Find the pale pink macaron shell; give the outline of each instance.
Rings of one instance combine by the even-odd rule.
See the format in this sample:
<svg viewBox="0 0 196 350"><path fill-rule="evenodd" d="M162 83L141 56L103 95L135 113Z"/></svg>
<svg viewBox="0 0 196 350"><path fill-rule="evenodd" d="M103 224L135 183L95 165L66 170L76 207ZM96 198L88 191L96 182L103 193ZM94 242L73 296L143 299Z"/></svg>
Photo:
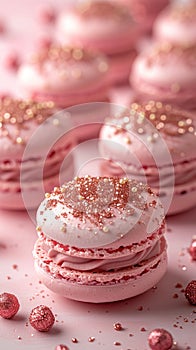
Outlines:
<svg viewBox="0 0 196 350"><path fill-rule="evenodd" d="M153 32L156 39L161 40L167 40L167 41L175 44L190 45L194 45L196 42L196 4L195 0L191 1L192 0L185 2L175 2L166 8L157 18L154 24Z"/></svg>
<svg viewBox="0 0 196 350"><path fill-rule="evenodd" d="M80 47L73 47L67 46L63 47L59 46L53 46L48 49L42 51L36 55L34 60L25 63L19 68L18 77L22 86L30 96L37 96L39 100L49 98L49 97L62 107L67 107L71 105L88 102L95 101L94 97L101 99L101 96L104 100L107 96L106 92L108 83L107 74L109 68L107 59L104 56L84 50ZM62 102L64 98L64 103Z"/></svg>
<svg viewBox="0 0 196 350"><path fill-rule="evenodd" d="M80 217L71 214L69 206L65 203L69 203L74 206L75 210L85 210L85 203L78 198L76 185L78 180L76 179L63 186L59 193L55 191L41 203L37 213L37 224L40 230L48 237L65 245L73 246L81 248L96 248L100 247L117 249L121 245L126 246L137 242L144 241L155 231L160 227L164 217L164 210L157 196L152 193L148 188L133 181L128 182L130 197L132 187L137 187L137 192L136 199L141 194L140 202L147 203L148 211L131 204L132 197L128 200L127 208L120 213L117 209L113 208L114 215L114 221L108 218L104 218L104 223L102 228L98 227L96 221L94 224L90 219L86 218L86 222L82 222ZM101 205L102 210L107 209L111 202L116 189L111 179L100 178L100 188L104 188L105 194L105 199L101 195L94 204L95 207ZM128 205L131 212L134 208L134 216L127 213ZM63 195L66 201L64 204L59 199ZM156 203L155 207L150 205L154 198ZM64 226L66 229L66 235L63 231ZM122 179L121 182L128 181ZM49 206L52 210L48 210ZM60 213L64 213L63 217ZM141 221L145 224L141 225ZM125 221L125 215L127 216Z"/></svg>
<svg viewBox="0 0 196 350"><path fill-rule="evenodd" d="M161 11L165 8L164 7L168 5L169 1L167 0L158 0L160 1L154 0L114 0L117 2L122 3L128 7L135 21L137 22L144 33L150 33L152 29L155 20L160 11Z"/></svg>
<svg viewBox="0 0 196 350"><path fill-rule="evenodd" d="M166 205L168 199L172 193L172 184L173 182L174 197L168 213L173 214L188 209L196 204L194 197L196 190L195 170L196 160L195 156L196 138L195 134L196 126L193 113L177 109L159 102L151 102L141 105L133 104L129 112L125 113L126 116L130 115L130 119L127 118L127 126L123 120L123 116L119 119L108 118L101 131L100 138L100 149L102 156L106 159L113 161L112 167L108 162L103 163L102 170L102 175L114 176L129 176L134 177L143 182L147 182L154 190L158 190L166 196L161 201L166 200ZM142 120L142 115L146 118L152 116L151 123ZM154 123L154 119L158 128L162 124L161 128L157 130ZM115 125L121 126L122 131Z"/></svg>
<svg viewBox="0 0 196 350"><path fill-rule="evenodd" d="M131 70L132 63L138 53L135 48L140 34L138 27L125 7L121 4L117 4L107 1L89 1L82 4L76 4L70 11L68 10L60 15L57 26L60 40L63 42L65 41L72 44L81 45L85 47L90 48L103 52L108 56L111 68L110 71L110 79L112 83L118 82L119 83L128 81L128 77Z"/></svg>
<svg viewBox="0 0 196 350"><path fill-rule="evenodd" d="M57 26L59 31L62 31L62 41L65 40L73 44L80 45L98 50L107 54L123 53L126 52L135 46L138 38L138 29L130 14L127 11L126 7L104 0L100 1L88 1L81 3L79 3L74 6L60 15Z"/></svg>
<svg viewBox="0 0 196 350"><path fill-rule="evenodd" d="M161 101L181 106L185 109L194 110L196 107L196 71L195 67L196 55L196 45L192 46L183 46L170 44L169 42L162 42L160 43L156 43L147 50L139 55L136 59L133 65L130 81L137 99L141 101L146 101L152 99L157 101Z"/></svg>
<svg viewBox="0 0 196 350"><path fill-rule="evenodd" d="M76 143L74 138L70 131L72 127L69 117L62 113L60 115L57 109L52 102L37 103L32 101L20 100L16 100L11 98L1 99L1 112L5 114L2 123L2 134L0 138L0 161L1 165L0 172L0 177L1 207L8 209L24 209L24 199L28 208L32 208L38 206L40 200L43 196L46 189L50 190L60 181L60 177L68 180L73 176L74 167L73 162L73 156L69 153ZM61 176L60 175L61 161L66 163L67 169L63 166ZM8 119L5 118L7 112Z"/></svg>

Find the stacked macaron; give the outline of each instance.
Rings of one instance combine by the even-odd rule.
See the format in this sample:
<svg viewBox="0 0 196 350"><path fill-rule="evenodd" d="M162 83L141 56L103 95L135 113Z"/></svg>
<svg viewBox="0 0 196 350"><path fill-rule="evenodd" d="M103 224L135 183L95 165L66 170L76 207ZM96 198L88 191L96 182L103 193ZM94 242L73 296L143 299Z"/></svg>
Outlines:
<svg viewBox="0 0 196 350"><path fill-rule="evenodd" d="M183 107L183 109L192 110L196 109L196 41L194 45L182 45L163 41L155 43L146 51L140 54L136 59L133 65L131 77L130 75L131 84L134 90L136 101L142 101L155 100L173 104L177 106Z"/></svg>
<svg viewBox="0 0 196 350"><path fill-rule="evenodd" d="M136 45L139 34L139 30L127 8L114 2L106 0L87 0L82 2L76 2L74 6L67 10L59 16L57 27L58 37L63 42L67 42L100 51L106 54L110 60L111 68L111 72L110 76L113 83L119 83L127 81L131 69L132 63L136 56Z"/></svg>
<svg viewBox="0 0 196 350"><path fill-rule="evenodd" d="M102 174L108 176L127 176L138 180L147 183L160 195L166 211L170 214L177 213L188 209L196 205L196 124L193 113L181 110L160 102L151 102L141 104L133 103L129 109L125 110L120 116L108 118L101 130L100 139L100 150L102 155L107 161L103 162L102 169Z"/></svg>
<svg viewBox="0 0 196 350"><path fill-rule="evenodd" d="M46 190L51 190L55 184L59 184L59 174L63 160L64 166L61 171L62 181L69 180L73 175L74 168L72 155L69 154L75 143L73 136L68 134L71 127L69 118L64 115L60 117L53 102L49 102L37 103L32 101L22 100L16 100L10 97L0 98L0 207L7 209L15 209L34 208L38 205Z"/></svg>
<svg viewBox="0 0 196 350"><path fill-rule="evenodd" d="M138 24L141 29L144 33L150 33L152 29L155 20L160 11L161 11L165 8L164 7L168 5L169 1L170 0L158 0L160 1L154 0L114 0L120 3L122 3L123 2L130 10L133 17Z"/></svg>
<svg viewBox="0 0 196 350"><path fill-rule="evenodd" d="M157 196L152 192L150 188L134 180L87 176L76 178L60 187L54 189L51 193L47 193L37 212L37 231L39 237L34 248L35 267L41 281L51 290L68 298L95 303L115 301L128 298L144 292L150 288L161 279L166 270L167 262L166 244L164 236L165 224L163 208Z"/></svg>
<svg viewBox="0 0 196 350"><path fill-rule="evenodd" d="M175 44L192 45L196 44L196 0L190 0L188 1L178 2L174 2L163 11L157 18L153 29L154 35L157 40L166 40Z"/></svg>
<svg viewBox="0 0 196 350"><path fill-rule="evenodd" d="M107 78L108 66L108 62L105 57L91 51L85 50L80 47L74 46L61 46L51 45L50 47L42 50L36 55L34 55L30 61L22 64L19 70L18 77L23 87L30 98L40 101L52 100L59 107L64 108L82 103L104 101L108 101L107 93L108 89Z"/></svg>

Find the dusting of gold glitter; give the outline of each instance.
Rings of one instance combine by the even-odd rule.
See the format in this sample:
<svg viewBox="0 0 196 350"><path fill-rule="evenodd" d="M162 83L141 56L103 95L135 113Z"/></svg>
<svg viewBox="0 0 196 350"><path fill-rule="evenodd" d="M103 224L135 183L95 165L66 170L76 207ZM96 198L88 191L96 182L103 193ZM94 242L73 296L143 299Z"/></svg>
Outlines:
<svg viewBox="0 0 196 350"><path fill-rule="evenodd" d="M133 103L131 104L129 112L122 113L122 115L117 118L107 118L106 122L115 126L114 131L115 135L120 133L124 134L127 129L127 131L131 130L136 132L141 135L141 134L150 133L147 129L148 119L157 130L157 133L153 131L151 135L147 134L147 142L156 142L159 136L158 132L168 135L174 136L178 136L183 135L189 133L195 135L196 131L195 123L191 113L186 111L182 111L175 108L169 105L153 101L148 102L143 104ZM141 114L141 118L137 117ZM125 141L127 136L125 134Z"/></svg>
<svg viewBox="0 0 196 350"><path fill-rule="evenodd" d="M117 20L124 19L128 17L130 17L128 11L122 7L117 4L103 0L87 0L77 4L77 9L80 15L81 15L85 18L99 17L103 18L113 18Z"/></svg>
<svg viewBox="0 0 196 350"><path fill-rule="evenodd" d="M191 67L195 67L196 57L196 45L184 45L172 44L168 42L162 42L162 43L155 45L153 49L147 58L147 65L150 66L156 63L163 65L172 59L171 58L171 57L175 58L176 64L178 63L180 59L184 62ZM177 82L173 84L173 90L171 86L171 91L176 90L173 92L175 92L179 91L180 87L178 83Z"/></svg>
<svg viewBox="0 0 196 350"><path fill-rule="evenodd" d="M147 206L146 194L150 194L152 193L149 187L136 181L125 178L122 179L110 177L95 177L88 176L84 177L77 177L73 180L67 183L61 187L55 188L46 202L46 208L50 209L56 207L60 203L68 208L69 214L78 219L83 223L87 220L101 229L104 233L108 234L109 230L108 224L111 220L118 213L126 217L127 216L134 215L135 209L145 210Z"/></svg>
<svg viewBox="0 0 196 350"><path fill-rule="evenodd" d="M22 145L26 144L26 140L21 136L22 131L28 129L28 122L34 122L39 125L43 122L55 112L55 108L54 103L50 101L41 103L34 102L29 100L19 100L8 97L0 98L0 137L7 137L15 144Z"/></svg>
<svg viewBox="0 0 196 350"><path fill-rule="evenodd" d="M191 0L186 3L177 3L171 8L170 17L176 19L174 20L190 22L191 21L195 21L196 19L196 4L195 0Z"/></svg>

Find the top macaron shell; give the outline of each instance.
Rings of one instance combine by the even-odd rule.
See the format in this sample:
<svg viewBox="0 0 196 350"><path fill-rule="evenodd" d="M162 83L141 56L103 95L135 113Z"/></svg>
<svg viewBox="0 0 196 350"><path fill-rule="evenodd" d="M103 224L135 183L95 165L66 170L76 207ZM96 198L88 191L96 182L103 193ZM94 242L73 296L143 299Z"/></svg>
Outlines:
<svg viewBox="0 0 196 350"><path fill-rule="evenodd" d="M64 39L76 44L82 45L85 47L90 47L103 52L106 54L113 54L123 52L131 49L136 42L139 34L137 26L126 8L117 4L107 1L87 1L82 3L78 3L71 9L60 15L58 22L58 31L64 33Z"/></svg>
<svg viewBox="0 0 196 350"><path fill-rule="evenodd" d="M4 160L4 159L19 160L24 157L23 161L27 160L25 157L24 152L30 141L31 151L31 157L40 157L44 154L47 154L51 147L54 146L53 149L55 149L65 145L65 138L58 138L61 133L58 129L64 130L64 134L68 133L71 129L71 122L67 116L59 114L57 109L51 101L48 102L38 103L32 101L16 100L9 98L5 98L0 101L1 128L0 147L0 161ZM58 146L54 144L58 141ZM46 137L42 137L45 135L49 135ZM67 135L67 140L70 138Z"/></svg>
<svg viewBox="0 0 196 350"><path fill-rule="evenodd" d="M155 37L159 40L167 40L172 43L177 44L188 45L192 45L196 44L196 4L195 0L191 1L183 2L175 2L166 8L157 18L154 24L154 33Z"/></svg>
<svg viewBox="0 0 196 350"><path fill-rule="evenodd" d="M183 105L185 109L193 109L196 104L195 100L196 82L196 71L195 67L196 57L196 46L183 46L173 45L167 42L155 43L149 50L142 53L136 58L132 68L132 73L130 77L130 81L137 96L142 99L147 100L151 99L166 102L173 103L179 105Z"/></svg>
<svg viewBox="0 0 196 350"><path fill-rule="evenodd" d="M128 165L135 162L136 168L139 166L155 166L164 167L191 159L195 159L196 135L196 122L194 118L194 113L184 111L166 104L165 105L160 102L149 101L149 103L140 104L134 103L130 106L130 110L127 109L120 117L118 114L117 118L109 117L106 119L105 124L101 129L100 138L100 151L110 159L116 160ZM117 147L114 148L115 142Z"/></svg>
<svg viewBox="0 0 196 350"><path fill-rule="evenodd" d="M127 246L145 240L158 230L164 220L164 210L157 196L148 187L137 182L126 179L98 178L84 177L86 178L77 178L61 187L56 189L51 193L46 195L45 199L41 204L37 212L38 233L41 232L46 236L64 245L81 248L107 248L118 249L120 245ZM92 198L90 200L89 193Z"/></svg>
<svg viewBox="0 0 196 350"><path fill-rule="evenodd" d="M56 94L60 93L67 94L76 94L90 91L94 88L98 88L102 86L106 83L105 79L108 71L108 63L106 58L100 55L84 50L79 47L73 47L67 46L63 47L59 46L52 46L48 49L46 49L37 54L31 61L23 64L19 69L18 76L22 86L29 91L52 93Z"/></svg>

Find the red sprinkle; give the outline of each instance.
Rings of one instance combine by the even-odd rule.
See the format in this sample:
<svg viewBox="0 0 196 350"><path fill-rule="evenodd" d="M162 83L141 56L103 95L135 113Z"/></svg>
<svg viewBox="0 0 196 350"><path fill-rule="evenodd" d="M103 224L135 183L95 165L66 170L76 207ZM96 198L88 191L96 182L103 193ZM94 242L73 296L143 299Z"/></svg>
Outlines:
<svg viewBox="0 0 196 350"><path fill-rule="evenodd" d="M41 305L36 307L31 311L31 313L29 319L29 321L32 327L39 331L44 332L46 332L50 330L50 329L53 325L55 321L55 318L52 312L47 306Z"/></svg>
<svg viewBox="0 0 196 350"><path fill-rule="evenodd" d="M168 350L172 348L173 344L173 338L171 334L167 331L163 329L161 329L157 328L159 329L155 329L149 334L148 341L149 345L152 350Z"/></svg>
<svg viewBox="0 0 196 350"><path fill-rule="evenodd" d="M192 260L196 260L196 236L194 236L192 240L191 244L188 250L190 255L192 259Z"/></svg>
<svg viewBox="0 0 196 350"><path fill-rule="evenodd" d="M72 341L74 343L78 343L78 342L77 338L74 338L73 336Z"/></svg>
<svg viewBox="0 0 196 350"><path fill-rule="evenodd" d="M124 329L123 328L121 324L122 323L115 323L113 326L116 331L120 331Z"/></svg>
<svg viewBox="0 0 196 350"><path fill-rule="evenodd" d="M19 302L16 296L12 294L8 293L2 293L4 294L0 294L0 316L4 318L9 319L13 317L18 311L20 306Z"/></svg>
<svg viewBox="0 0 196 350"><path fill-rule="evenodd" d="M186 287L185 292L185 296L189 302L190 304L195 305L196 305L196 280L192 280Z"/></svg>
<svg viewBox="0 0 196 350"><path fill-rule="evenodd" d="M55 350L69 350L69 349L66 345L60 344L59 346L58 344L55 348Z"/></svg>

